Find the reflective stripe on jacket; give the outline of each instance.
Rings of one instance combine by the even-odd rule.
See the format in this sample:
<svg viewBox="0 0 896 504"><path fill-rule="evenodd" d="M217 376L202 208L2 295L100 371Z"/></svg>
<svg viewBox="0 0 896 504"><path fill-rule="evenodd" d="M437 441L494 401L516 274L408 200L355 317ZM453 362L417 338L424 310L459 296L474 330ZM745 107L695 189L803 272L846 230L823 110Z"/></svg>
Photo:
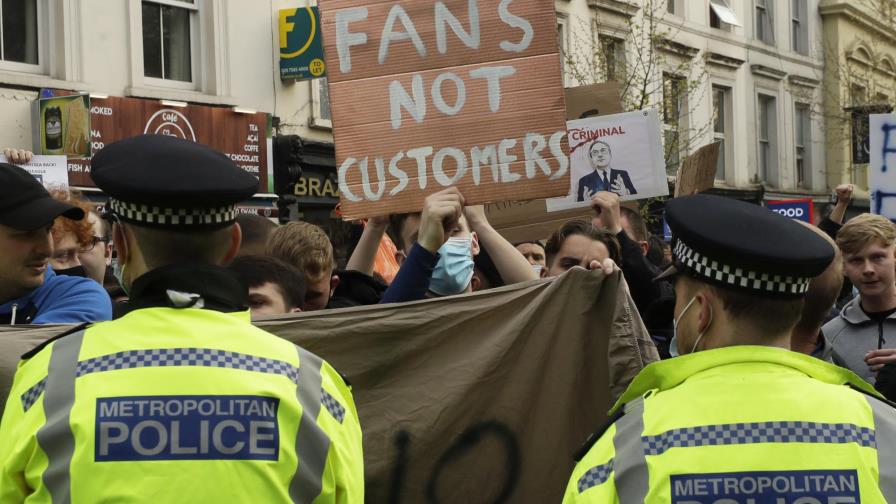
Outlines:
<svg viewBox="0 0 896 504"><path fill-rule="evenodd" d="M705 351L649 365L634 381L617 405L625 403L625 413L600 438L577 465L567 487L564 503L613 503L670 502L674 503L739 502L848 502L877 503L896 502L896 410L878 398L869 385L849 371L800 354L774 348L741 346Z"/></svg>
<svg viewBox="0 0 896 504"><path fill-rule="evenodd" d="M350 390L334 369L313 354L251 325L248 312L226 313L195 309L148 308L58 339L19 366L0 428L0 503L29 502L63 503L96 502L229 502L348 503L363 502L363 467L360 425Z"/></svg>

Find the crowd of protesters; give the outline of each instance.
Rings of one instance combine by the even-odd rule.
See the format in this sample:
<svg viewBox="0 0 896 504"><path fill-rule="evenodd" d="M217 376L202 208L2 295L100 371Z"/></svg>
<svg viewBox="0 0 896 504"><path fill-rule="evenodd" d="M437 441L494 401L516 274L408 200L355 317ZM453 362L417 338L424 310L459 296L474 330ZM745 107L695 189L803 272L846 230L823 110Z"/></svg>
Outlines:
<svg viewBox="0 0 896 504"><path fill-rule="evenodd" d="M670 358L675 296L670 281L653 281L672 261L670 244L649 231L642 213L621 203L618 195L603 191L592 196L593 219L568 221L544 239L511 244L491 226L481 205L467 206L459 190L448 188L428 197L421 212L374 217L364 222L364 230L343 270L335 262L333 245L322 228L306 222L291 222L281 225L259 215L241 214L236 218L243 232L241 247L230 268L249 289L252 314L257 317L297 312L419 300L431 297L457 295L560 275L571 267L621 269L636 306L662 357ZM856 372L890 397L896 397L896 227L886 218L864 214L844 223L853 188L846 185L837 188L837 202L815 228L837 244L838 260L813 283L805 301L804 317L794 330L792 350L820 357ZM3 250L4 262L49 265L43 280L7 278L0 313L11 323L66 323L110 319L110 303L118 317L127 311L126 296L113 275L114 252L108 224L94 205L76 191L57 187L49 191L53 198L81 208L87 218L75 221L62 216L54 221L47 235L38 237L16 257L11 247ZM109 296L101 296L99 288L89 288L90 297L75 297L75 306L64 296L45 296L57 276L85 277L104 287ZM398 273L389 283L375 270L375 259L385 240L394 247ZM6 149L8 159L23 162L30 159L30 152Z"/></svg>
<svg viewBox="0 0 896 504"><path fill-rule="evenodd" d="M449 188L428 196L419 213L369 217L346 265L337 264L332 243L324 230L307 222L276 223L257 215L238 215L241 243L225 267L248 293L248 307L254 319L300 312L415 301L436 297L460 296L506 285L549 279L577 267L610 273L620 270L639 314L664 360L699 349L700 339L689 349L676 340L676 292L672 279L656 279L669 266L677 263L669 243L649 232L643 215L636 209L621 205L619 195L602 191L591 196L592 220L569 220L543 239L510 244L489 222L482 205L468 205L459 189ZM133 309L121 279L127 276L117 258L122 252L113 248L112 222L75 189L51 188L51 199L67 206L53 221L34 228L27 212L34 204L51 205L36 193L33 201L20 198L0 202L0 320L10 325L98 322L121 317ZM844 222L852 191L851 186L837 187L837 202L828 216L811 228L835 247L837 259L811 282L790 340L791 349L851 370L891 399L896 399L896 226L886 218L865 213ZM393 277L381 268L376 256L389 249L398 271ZM10 188L22 183L8 166L0 166L0 184ZM30 152L6 150L6 157L15 163L29 160ZM133 286L136 279L128 276L127 285Z"/></svg>

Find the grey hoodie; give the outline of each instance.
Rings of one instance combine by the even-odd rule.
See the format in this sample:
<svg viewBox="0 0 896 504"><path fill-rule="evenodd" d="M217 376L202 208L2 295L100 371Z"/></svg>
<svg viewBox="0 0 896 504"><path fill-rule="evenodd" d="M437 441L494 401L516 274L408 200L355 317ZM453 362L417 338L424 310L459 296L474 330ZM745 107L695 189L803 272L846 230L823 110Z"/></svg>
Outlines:
<svg viewBox="0 0 896 504"><path fill-rule="evenodd" d="M874 322L865 314L860 305L860 297L858 296L844 306L839 316L824 325L822 331L827 343L833 350L833 358L835 362L849 369L873 385L876 380L876 373L872 372L864 360L865 356L869 351L882 348L896 348L896 313L892 314L880 324Z"/></svg>

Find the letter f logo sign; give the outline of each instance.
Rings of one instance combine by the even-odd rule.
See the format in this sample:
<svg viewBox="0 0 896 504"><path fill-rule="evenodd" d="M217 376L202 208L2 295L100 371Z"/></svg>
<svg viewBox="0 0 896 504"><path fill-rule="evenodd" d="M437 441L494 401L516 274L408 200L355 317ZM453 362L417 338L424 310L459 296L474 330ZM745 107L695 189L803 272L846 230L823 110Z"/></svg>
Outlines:
<svg viewBox="0 0 896 504"><path fill-rule="evenodd" d="M287 49L288 45L288 35L295 28L295 23L287 21L291 18L294 19L297 9L287 9L279 11L279 24L280 46L280 50Z"/></svg>

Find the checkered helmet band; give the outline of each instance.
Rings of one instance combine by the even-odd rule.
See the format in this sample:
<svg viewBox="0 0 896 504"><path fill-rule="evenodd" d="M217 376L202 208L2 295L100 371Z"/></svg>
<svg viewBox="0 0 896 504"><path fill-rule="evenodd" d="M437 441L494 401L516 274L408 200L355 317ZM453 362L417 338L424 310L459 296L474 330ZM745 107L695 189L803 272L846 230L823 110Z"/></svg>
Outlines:
<svg viewBox="0 0 896 504"><path fill-rule="evenodd" d="M682 241L678 239L673 251L674 256L684 267L693 272L698 276L713 282L739 289L745 289L757 292L791 296L797 296L805 294L808 290L811 278L762 273L724 264L712 259L708 258L691 248Z"/></svg>
<svg viewBox="0 0 896 504"><path fill-rule="evenodd" d="M220 225L226 224L235 220L237 213L236 205L231 205L214 208L195 208L191 209L167 207L124 202L110 197L108 205L110 210L124 219L135 223L159 226L197 226Z"/></svg>

